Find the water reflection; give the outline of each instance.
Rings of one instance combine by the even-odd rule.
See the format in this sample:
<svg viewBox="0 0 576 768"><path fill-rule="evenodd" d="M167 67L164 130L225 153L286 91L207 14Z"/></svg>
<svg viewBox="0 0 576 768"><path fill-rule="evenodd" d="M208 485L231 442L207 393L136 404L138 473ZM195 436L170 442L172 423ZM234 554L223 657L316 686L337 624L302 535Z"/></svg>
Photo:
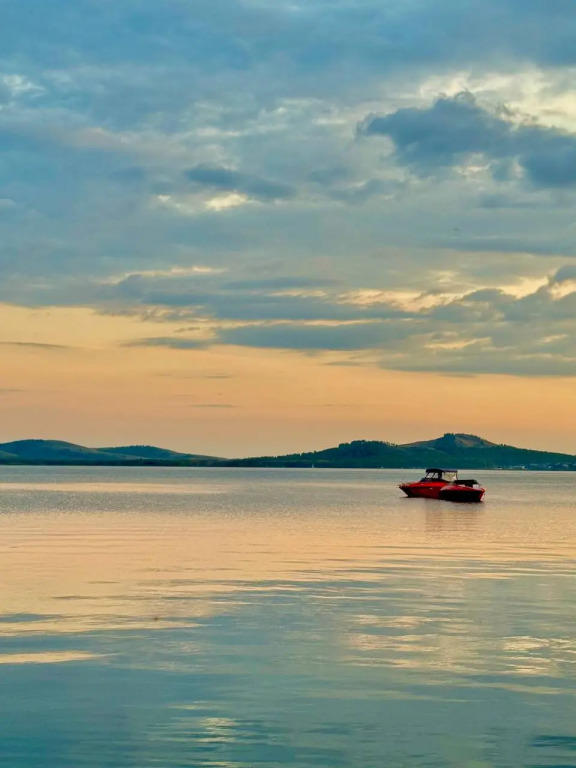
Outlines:
<svg viewBox="0 0 576 768"><path fill-rule="evenodd" d="M49 652L26 653L11 653L0 655L0 664L45 664L73 662L102 658L102 655L87 652L67 651L47 651Z"/></svg>
<svg viewBox="0 0 576 768"><path fill-rule="evenodd" d="M574 763L576 654L575 517L569 502L572 477L555 475L553 496L547 493L547 476L525 477L495 474L489 483L491 502L473 507L399 497L392 472L195 472L77 470L52 470L49 479L32 469L4 470L3 512L0 516L0 656L5 684L0 695L0 715L11 723L11 736L0 748L7 765L25 768L75 766L286 766L439 766L567 766Z"/></svg>
<svg viewBox="0 0 576 768"><path fill-rule="evenodd" d="M450 532L459 532L471 537L477 529L484 523L483 518L485 509L484 505L456 504L445 502L438 502L434 500L424 500L425 508L425 523L427 533L431 535L437 534L442 536ZM407 498L408 502L414 501Z"/></svg>

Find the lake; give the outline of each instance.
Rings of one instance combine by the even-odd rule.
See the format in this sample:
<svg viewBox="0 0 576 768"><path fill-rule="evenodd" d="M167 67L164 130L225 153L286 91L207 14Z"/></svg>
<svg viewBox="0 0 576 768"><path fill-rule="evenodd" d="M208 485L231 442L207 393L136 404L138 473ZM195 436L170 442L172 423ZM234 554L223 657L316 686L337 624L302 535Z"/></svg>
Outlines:
<svg viewBox="0 0 576 768"><path fill-rule="evenodd" d="M0 467L0 765L10 768L332 768L492 767L563 768L576 767L576 473L470 472L488 488L484 504L466 505L403 497L396 483L419 477L418 471Z"/></svg>

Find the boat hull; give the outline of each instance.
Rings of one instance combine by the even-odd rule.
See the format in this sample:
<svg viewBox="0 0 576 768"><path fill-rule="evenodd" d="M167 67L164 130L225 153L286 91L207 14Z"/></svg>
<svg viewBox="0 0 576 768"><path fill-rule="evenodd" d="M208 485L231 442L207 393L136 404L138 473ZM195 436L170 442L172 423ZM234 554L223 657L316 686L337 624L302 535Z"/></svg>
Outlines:
<svg viewBox="0 0 576 768"><path fill-rule="evenodd" d="M448 484L444 482L432 483L424 483L417 482L413 483L404 483L399 486L402 491L410 498L424 498L439 499L441 490Z"/></svg>
<svg viewBox="0 0 576 768"><path fill-rule="evenodd" d="M482 501L485 492L484 488L445 483L424 483L417 482L413 483L403 483L398 486L409 498L426 498L447 501L462 503L477 503Z"/></svg>
<svg viewBox="0 0 576 768"><path fill-rule="evenodd" d="M476 503L481 502L485 492L484 488L452 487L441 489L439 496L440 500L462 503Z"/></svg>

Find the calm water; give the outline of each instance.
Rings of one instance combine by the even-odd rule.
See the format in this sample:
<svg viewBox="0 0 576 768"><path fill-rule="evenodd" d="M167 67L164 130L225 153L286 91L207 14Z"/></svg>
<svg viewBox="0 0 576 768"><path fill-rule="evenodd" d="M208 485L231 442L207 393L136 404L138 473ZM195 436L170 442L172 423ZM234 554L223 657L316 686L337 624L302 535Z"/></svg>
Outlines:
<svg viewBox="0 0 576 768"><path fill-rule="evenodd" d="M419 472L385 471L1 468L0 483L0 764L9 768L179 768L199 766L209 768L405 768L416 766L567 768L576 766L576 473L476 473L488 488L485 504L472 506L403 498L395 485Z"/></svg>

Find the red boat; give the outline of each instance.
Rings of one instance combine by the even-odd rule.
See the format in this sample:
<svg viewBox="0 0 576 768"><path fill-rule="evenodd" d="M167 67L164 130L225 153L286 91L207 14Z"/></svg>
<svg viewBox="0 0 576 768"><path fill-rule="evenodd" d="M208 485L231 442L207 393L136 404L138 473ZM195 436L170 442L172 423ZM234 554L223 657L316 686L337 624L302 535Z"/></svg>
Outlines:
<svg viewBox="0 0 576 768"><path fill-rule="evenodd" d="M430 468L426 470L426 475L418 481L399 484L399 488L409 497L419 497L458 502L481 502L486 490L474 479L458 479L458 471L453 469Z"/></svg>

